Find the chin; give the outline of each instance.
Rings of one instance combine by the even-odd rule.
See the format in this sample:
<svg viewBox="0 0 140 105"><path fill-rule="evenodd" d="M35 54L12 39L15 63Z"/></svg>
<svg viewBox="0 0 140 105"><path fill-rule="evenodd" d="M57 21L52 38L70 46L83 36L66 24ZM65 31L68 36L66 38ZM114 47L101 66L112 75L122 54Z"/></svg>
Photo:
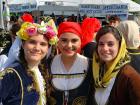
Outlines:
<svg viewBox="0 0 140 105"><path fill-rule="evenodd" d="M37 58L33 58L29 59L29 61L36 62L40 61L40 59L36 57Z"/></svg>
<svg viewBox="0 0 140 105"><path fill-rule="evenodd" d="M109 62L113 60L112 59L108 59L110 58L106 59L101 59L105 62Z"/></svg>
<svg viewBox="0 0 140 105"><path fill-rule="evenodd" d="M71 57L75 56L75 54L65 54L66 57Z"/></svg>

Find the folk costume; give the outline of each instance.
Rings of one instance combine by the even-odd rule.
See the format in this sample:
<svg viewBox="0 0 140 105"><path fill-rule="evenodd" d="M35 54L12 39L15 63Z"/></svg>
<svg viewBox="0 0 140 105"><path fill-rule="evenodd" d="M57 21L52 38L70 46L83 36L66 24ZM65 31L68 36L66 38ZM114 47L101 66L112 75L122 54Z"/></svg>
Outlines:
<svg viewBox="0 0 140 105"><path fill-rule="evenodd" d="M27 62L23 56L25 56L22 51L20 55L18 50L15 51L19 54L19 58L17 61L17 58L14 58L12 63L8 63L8 66L1 72L0 73L0 99L3 105L46 105L47 103L47 95L48 79L49 73L48 75L47 68L47 64L45 63L42 63L42 61L38 62L41 64L32 65L25 62ZM21 39L25 41L29 39L30 37L38 34L38 33L42 35L47 38L49 45L55 45L57 40L57 36L56 36L55 32L51 26L47 24L43 24L45 23L43 21L41 25L34 23L26 22L22 24L21 28L17 33L18 36L20 40L22 40ZM44 62L46 61L46 58L44 58L43 61ZM18 48L20 48L21 44L19 44Z"/></svg>
<svg viewBox="0 0 140 105"><path fill-rule="evenodd" d="M91 87L90 88L91 76L91 69L89 65L89 64L91 65L88 59L79 54L77 54L76 60L71 68L69 72L66 72L66 71L62 62L61 61L61 54L59 55L57 55L53 60L51 68L52 78L52 85L54 88L54 93L53 91L52 95L55 99L56 103L56 105L79 105L77 104L84 105L88 105L87 102L88 98L87 98L90 93L89 92L91 91L89 91Z"/></svg>
<svg viewBox="0 0 140 105"><path fill-rule="evenodd" d="M14 65L13 63L11 67L6 69L0 73L0 97L2 101L3 105L44 105L46 104L46 100L45 81L39 69L40 68L35 67L28 70L25 69L24 65L19 63L15 63Z"/></svg>
<svg viewBox="0 0 140 105"><path fill-rule="evenodd" d="M88 58L83 56L78 53L76 53L76 57L74 62L71 67L69 71L67 71L62 61L62 55L60 52L60 54L55 56L52 62L51 66L52 82L51 82L54 89L54 90L51 95L53 97L55 105L90 105L88 99L89 95L90 97L90 92L92 76L92 71L91 62ZM58 37L60 37L60 35L66 32L69 32L74 33L80 37L81 37L81 29L78 23L70 22L63 22L65 23L61 23L58 30Z"/></svg>
<svg viewBox="0 0 140 105"><path fill-rule="evenodd" d="M138 73L139 72L140 74L140 69L139 65L140 59L140 35L139 28L138 24L134 21L126 20L128 21L125 21L121 22L118 26L118 28L123 34L126 41L127 47L127 49L131 57L131 60L130 65L136 69Z"/></svg>
<svg viewBox="0 0 140 105"><path fill-rule="evenodd" d="M94 99L93 104L98 105L139 105L140 103L140 91L139 93L140 85L139 83L140 79L140 75L129 65L130 59L130 58L126 49L126 46L124 38L122 37L121 43L118 54L114 60L110 64L109 68L107 69L105 64L102 62L101 62L97 53L94 54L93 59L93 74L95 85L95 91L93 92L94 94L93 96L95 100Z"/></svg>

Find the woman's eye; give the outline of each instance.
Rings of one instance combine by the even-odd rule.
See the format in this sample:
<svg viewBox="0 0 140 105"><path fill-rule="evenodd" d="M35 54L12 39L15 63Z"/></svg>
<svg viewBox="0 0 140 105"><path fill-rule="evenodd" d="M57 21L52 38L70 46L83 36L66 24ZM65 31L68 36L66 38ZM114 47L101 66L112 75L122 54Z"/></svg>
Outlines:
<svg viewBox="0 0 140 105"><path fill-rule="evenodd" d="M48 46L48 43L45 43L43 42L39 44L42 46Z"/></svg>
<svg viewBox="0 0 140 105"><path fill-rule="evenodd" d="M36 44L36 41L32 40L30 40L29 43L32 44Z"/></svg>
<svg viewBox="0 0 140 105"><path fill-rule="evenodd" d="M103 43L99 43L99 46L103 46L104 44Z"/></svg>
<svg viewBox="0 0 140 105"><path fill-rule="evenodd" d="M61 39L62 42L67 42L67 40L65 39Z"/></svg>
<svg viewBox="0 0 140 105"><path fill-rule="evenodd" d="M69 42L68 41L67 39L63 39L62 38L61 43L65 44Z"/></svg>
<svg viewBox="0 0 140 105"><path fill-rule="evenodd" d="M71 39L73 40L70 42L75 43L79 40L77 39Z"/></svg>
<svg viewBox="0 0 140 105"><path fill-rule="evenodd" d="M111 47L115 44L112 43L108 43L108 46Z"/></svg>

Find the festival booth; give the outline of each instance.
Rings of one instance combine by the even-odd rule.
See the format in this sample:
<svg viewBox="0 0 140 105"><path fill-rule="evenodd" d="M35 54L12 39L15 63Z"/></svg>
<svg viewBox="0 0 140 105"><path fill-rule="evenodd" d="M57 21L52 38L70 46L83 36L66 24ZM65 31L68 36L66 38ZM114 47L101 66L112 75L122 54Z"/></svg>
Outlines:
<svg viewBox="0 0 140 105"><path fill-rule="evenodd" d="M42 4L41 3L40 0L0 0L0 27L4 28L5 26L4 27L5 23L3 22L10 21L10 16L14 15L18 16L17 15L19 16L23 14L23 12L31 12L33 16L37 16L36 17L40 15L40 12L38 10L38 6ZM12 13L14 14L11 14Z"/></svg>
<svg viewBox="0 0 140 105"><path fill-rule="evenodd" d="M60 1L56 0L50 1L46 0L45 5L43 5L39 6L39 11L43 11L44 13L44 15L51 15L53 13L56 15L71 15L72 14L77 15L77 13L79 9L78 4L79 6L79 2L72 0L62 0Z"/></svg>
<svg viewBox="0 0 140 105"><path fill-rule="evenodd" d="M85 14L89 16L102 17L107 17L111 15L118 15L122 20L126 20L128 18L129 12L139 12L140 10L140 5L130 0L83 0L83 1L79 6L80 15L81 14Z"/></svg>
<svg viewBox="0 0 140 105"><path fill-rule="evenodd" d="M10 11L10 13L13 13L19 16L21 15L25 12L29 12L33 15L32 16L36 17L35 18L40 16L41 13L38 9L38 8L40 5L44 5L43 4L42 0L7 0Z"/></svg>

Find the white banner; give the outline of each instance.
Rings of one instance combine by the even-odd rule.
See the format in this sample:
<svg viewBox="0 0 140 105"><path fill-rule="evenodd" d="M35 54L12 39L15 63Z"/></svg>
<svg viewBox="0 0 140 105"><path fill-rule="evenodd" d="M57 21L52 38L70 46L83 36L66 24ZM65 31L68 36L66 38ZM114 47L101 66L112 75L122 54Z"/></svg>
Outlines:
<svg viewBox="0 0 140 105"><path fill-rule="evenodd" d="M18 5L11 5L9 6L10 10L10 12L19 12L30 11L37 10L37 5L35 4L26 4L22 5L16 4Z"/></svg>
<svg viewBox="0 0 140 105"><path fill-rule="evenodd" d="M105 5L101 5L87 4L81 4L79 10L81 14L85 14L100 15L105 15L120 14L128 14L128 4L115 4Z"/></svg>

